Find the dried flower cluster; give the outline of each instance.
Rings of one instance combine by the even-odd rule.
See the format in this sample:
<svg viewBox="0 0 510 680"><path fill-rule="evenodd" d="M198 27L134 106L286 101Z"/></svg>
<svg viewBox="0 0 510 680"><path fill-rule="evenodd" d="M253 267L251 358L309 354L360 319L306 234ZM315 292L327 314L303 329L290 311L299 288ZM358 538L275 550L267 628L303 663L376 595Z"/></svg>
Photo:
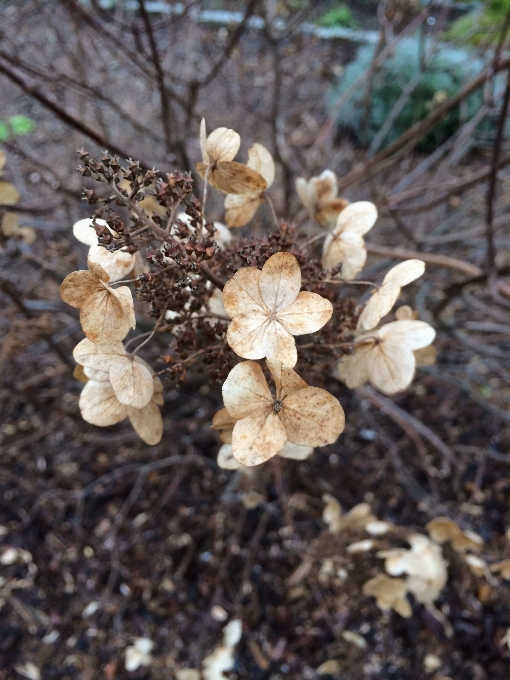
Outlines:
<svg viewBox="0 0 510 680"><path fill-rule="evenodd" d="M204 120L199 128L202 159L195 167L205 182L202 202L193 195L193 179L188 173L172 172L164 178L155 170L145 171L133 160L125 168L108 152L98 161L82 150L80 172L108 187L104 197L89 189L84 192L85 201L97 207L93 216L74 224L74 237L89 246L87 270L70 273L61 286L62 299L78 309L85 338L73 351L85 384L79 403L85 420L104 427L129 418L138 434L150 445L159 442L164 427L159 409L164 400L160 373L172 381L184 380L188 370L206 370L212 378L223 382L224 407L212 422L223 440L218 463L228 469L257 465L276 455L304 460L316 447L334 443L344 428L344 412L338 400L322 387L311 387L308 382L333 380L334 370L351 388L368 381L388 395L405 388L411 382L418 359L414 352L431 345L435 332L425 323L415 319L411 310L380 326L400 295L400 290L424 273L424 263L412 259L392 268L364 306L345 293L347 284L362 270L367 257L363 237L373 226L378 215L374 204L362 201L350 204L338 196L336 176L328 170L307 182L299 177L296 190L310 215L325 228L322 258L301 237L295 226L280 222L266 237L235 239L224 224L208 222L204 213L208 185L225 194L225 220L229 228L246 225L265 201L275 178L275 164L268 150L258 142L250 147L246 165L234 160L242 142L235 131L219 127L207 136ZM130 281L140 302L145 303L156 325L131 353L122 344L137 322ZM157 376L137 352L157 334L167 347L159 356L164 365ZM266 378L275 385L272 392Z"/></svg>

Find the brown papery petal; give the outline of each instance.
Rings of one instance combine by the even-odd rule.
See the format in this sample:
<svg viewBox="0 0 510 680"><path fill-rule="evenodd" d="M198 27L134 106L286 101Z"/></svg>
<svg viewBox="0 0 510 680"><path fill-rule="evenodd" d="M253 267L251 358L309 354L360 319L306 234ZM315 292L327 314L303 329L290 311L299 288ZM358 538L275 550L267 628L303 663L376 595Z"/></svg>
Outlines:
<svg viewBox="0 0 510 680"><path fill-rule="evenodd" d="M235 366L230 372L222 388L225 407L233 418L240 419L257 413L266 412L268 408L272 408L273 399L261 368L255 361L245 361Z"/></svg>
<svg viewBox="0 0 510 680"><path fill-rule="evenodd" d="M224 203L226 211L225 216L225 220L228 226L232 228L241 227L249 223L264 200L258 196L240 195L232 195L228 194Z"/></svg>
<svg viewBox="0 0 510 680"><path fill-rule="evenodd" d="M330 319L333 313L333 307L330 301L315 293L304 291L299 293L298 297L290 306L278 313L277 318L286 330L294 335L299 335L316 332L326 324Z"/></svg>
<svg viewBox="0 0 510 680"><path fill-rule="evenodd" d="M84 333L92 342L100 344L109 344L123 340L129 331L133 321L132 316L126 309L126 299L124 295L120 299L106 288L89 296L81 307L80 320ZM117 289L117 295L121 289Z"/></svg>
<svg viewBox="0 0 510 680"><path fill-rule="evenodd" d="M109 382L97 382L90 379L84 387L80 395L79 404L81 414L84 420L96 426L106 426L115 424L123 420L127 417L127 410L125 406L119 402Z"/></svg>
<svg viewBox="0 0 510 680"><path fill-rule="evenodd" d="M351 204L341 211L338 217L336 226L333 233L336 235L342 233L348 232L362 236L368 232L373 226L377 218L377 209L373 203L366 201L360 201Z"/></svg>
<svg viewBox="0 0 510 680"><path fill-rule="evenodd" d="M233 456L243 465L252 466L263 463L278 453L286 443L287 437L283 426L277 414L270 407L261 413L254 414L239 421L235 424L232 437Z"/></svg>
<svg viewBox="0 0 510 680"><path fill-rule="evenodd" d="M294 337L276 320L267 322L263 339L263 357L273 358L283 362L287 365L293 367L297 361L297 351Z"/></svg>
<svg viewBox="0 0 510 680"><path fill-rule="evenodd" d="M73 357L77 363L85 367L97 370L109 371L111 364L120 357L126 355L126 351L122 343L118 342L111 345L98 345L85 338L73 349Z"/></svg>
<svg viewBox="0 0 510 680"><path fill-rule="evenodd" d="M376 327L380 320L390 312L394 305L400 293L401 289L400 285L395 282L390 282L385 284L379 289L374 291L365 306L358 320L358 329L370 330Z"/></svg>
<svg viewBox="0 0 510 680"><path fill-rule="evenodd" d="M336 222L341 211L350 204L347 200L339 198L340 199L335 199L323 205L320 210L315 213L314 219L322 226L332 226L336 225Z"/></svg>
<svg viewBox="0 0 510 680"><path fill-rule="evenodd" d="M269 258L263 267L259 282L260 293L263 300L271 312L278 312L290 306L296 299L299 293L301 285L301 271L297 260L292 254L285 252L278 252Z"/></svg>
<svg viewBox="0 0 510 680"><path fill-rule="evenodd" d="M226 408L223 408L214 415L211 427L219 432L220 438L224 443L231 444L232 440L232 431L236 421L228 412Z"/></svg>
<svg viewBox="0 0 510 680"><path fill-rule="evenodd" d="M271 154L262 144L256 143L250 147L248 154L248 159L247 166L259 173L267 183L267 187L270 187L274 181L275 177L275 165Z"/></svg>
<svg viewBox="0 0 510 680"><path fill-rule="evenodd" d="M152 402L150 402L141 409L127 407L127 412L133 427L140 438L147 444L151 446L158 444L161 440L163 432L163 420L158 406Z"/></svg>
<svg viewBox="0 0 510 680"><path fill-rule="evenodd" d="M235 162L221 162L211 167L208 177L209 184L218 190L226 194L258 194L262 192L266 189L266 182L261 175L245 165ZM208 165L202 163L197 163L196 168L199 173L204 179Z"/></svg>
<svg viewBox="0 0 510 680"><path fill-rule="evenodd" d="M337 178L334 172L328 169L323 171L319 177L315 177L310 180L310 182L314 187L317 198L318 205L322 205L336 198L338 191L338 183Z"/></svg>
<svg viewBox="0 0 510 680"><path fill-rule="evenodd" d="M11 184L5 181L0 181L0 205L9 206L14 205L20 201L20 195L16 188Z"/></svg>
<svg viewBox="0 0 510 680"><path fill-rule="evenodd" d="M265 357L267 349L265 342L265 338L270 322L267 315L259 312L253 312L250 314L236 316L229 325L227 332L227 341L229 345L239 356L249 359L260 359Z"/></svg>
<svg viewBox="0 0 510 680"><path fill-rule="evenodd" d="M92 245L89 250L89 260L93 261L95 264L99 264L109 277L110 282L120 281L127 277L134 267L135 261L135 255L122 251L117 251L111 252L99 245Z"/></svg>
<svg viewBox="0 0 510 680"><path fill-rule="evenodd" d="M345 423L344 411L338 400L325 390L313 387L308 387L298 391L288 394L284 400L280 416L286 431L288 440L296 444L304 446L323 446L335 442L343 430Z"/></svg>
<svg viewBox="0 0 510 680"><path fill-rule="evenodd" d="M153 396L154 388L154 384L152 376L148 368L134 358L134 360L127 356L120 358L112 363L110 367L109 374L111 384L119 401L127 406L130 406L136 409L140 409L147 405Z"/></svg>
<svg viewBox="0 0 510 680"><path fill-rule="evenodd" d="M69 274L64 280L60 287L60 295L63 301L76 308L80 308L91 295L96 294L105 290L96 276L91 271L81 270Z"/></svg>
<svg viewBox="0 0 510 680"><path fill-rule="evenodd" d="M103 269L101 265L93 261L89 258L87 262L90 271L99 279L103 282L107 283L110 279L108 273Z"/></svg>
<svg viewBox="0 0 510 680"><path fill-rule="evenodd" d="M412 259L400 263L389 270L383 280L383 285L392 282L397 283L400 287L404 287L421 276L422 276L425 271L425 264L422 260Z"/></svg>
<svg viewBox="0 0 510 680"><path fill-rule="evenodd" d="M309 386L290 366L284 364L280 361L273 359L267 359L266 363L271 373L275 383L277 400L280 400L289 393L299 391Z"/></svg>
<svg viewBox="0 0 510 680"><path fill-rule="evenodd" d="M245 267L238 270L234 276L228 280L223 289L223 305L228 315L232 318L240 314L247 314L261 312L268 312L267 308L261 298L259 286L261 271L256 268Z"/></svg>
<svg viewBox="0 0 510 680"><path fill-rule="evenodd" d="M240 147L240 137L238 133L231 129L221 127L214 130L207 138L205 147L210 162L214 163L227 162L233 161Z"/></svg>
<svg viewBox="0 0 510 680"><path fill-rule="evenodd" d="M200 139L200 144L202 156L202 161L206 164L210 164L211 160L208 154L207 149L207 144L206 123L203 117L200 124L200 133L199 137Z"/></svg>

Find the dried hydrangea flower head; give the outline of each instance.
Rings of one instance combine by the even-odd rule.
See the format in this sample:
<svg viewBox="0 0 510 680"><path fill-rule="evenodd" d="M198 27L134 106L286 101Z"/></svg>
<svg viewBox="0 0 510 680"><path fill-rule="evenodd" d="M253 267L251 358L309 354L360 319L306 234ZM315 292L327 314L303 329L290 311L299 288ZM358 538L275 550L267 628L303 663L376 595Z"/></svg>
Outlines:
<svg viewBox="0 0 510 680"><path fill-rule="evenodd" d="M285 445L287 441L302 446L316 447L334 443L343 430L345 421L343 409L337 399L323 389L308 386L291 368L276 360L267 360L267 365L275 382L276 394L272 396L260 366L254 361L242 362L233 368L224 384L222 389L225 408L236 421L232 435L233 456L243 465L251 466L263 463L278 453Z"/></svg>
<svg viewBox="0 0 510 680"><path fill-rule="evenodd" d="M348 205L338 216L335 228L332 233L328 234L324 242L322 261L324 268L330 270L341 264L341 277L345 280L353 280L365 265L367 254L363 237L373 226L377 218L377 209L373 203L366 201L360 201Z"/></svg>
<svg viewBox="0 0 510 680"><path fill-rule="evenodd" d="M414 351L418 350L431 344L435 337L435 330L427 323L420 321L396 321L384 325L380 328L356 337L354 341L354 354L344 357L338 368L338 374L348 387L353 389L367 382L385 394L391 395L404 389L410 384L414 376L416 365Z"/></svg>
<svg viewBox="0 0 510 680"><path fill-rule="evenodd" d="M240 227L246 225L253 217L258 209L264 201L264 195L262 191L254 194L234 195L230 194L226 196L224 205L226 210L225 221L229 227ZM256 143L248 150L248 156L247 167L252 169L261 175L266 182L267 189L273 184L275 177L275 166L274 161L270 153L262 144Z"/></svg>
<svg viewBox="0 0 510 680"><path fill-rule="evenodd" d="M155 445L162 439L163 423L158 406L163 404L163 386L159 378L153 375L152 369L139 357L129 357L121 343L112 346L96 345L84 338L74 350L73 355L78 364L84 367L84 372L88 380L80 396L79 405L82 416L86 421L97 426L106 426L115 424L129 418L136 432L146 444Z"/></svg>
<svg viewBox="0 0 510 680"><path fill-rule="evenodd" d="M291 367L297 363L297 353L294 336L316 332L326 324L332 316L333 308L331 302L316 293L301 291L301 270L295 257L291 253L279 252L270 257L261 270L250 267L242 268L226 283L223 293L223 302L226 312L232 319L227 332L227 341L231 348L240 356L247 359L276 358Z"/></svg>
<svg viewBox="0 0 510 680"><path fill-rule="evenodd" d="M65 278L60 287L60 296L67 304L80 309L80 322L83 330L88 339L95 343L106 344L123 340L131 328L135 329L136 323L132 295L130 289L125 286L113 288L108 284L110 277L101 266L90 260L88 262L89 270L74 271Z"/></svg>
<svg viewBox="0 0 510 680"><path fill-rule="evenodd" d="M93 226L94 220L87 218L78 221L73 226L73 234L77 240L84 244L89 246L88 259L100 265L109 276L111 282L123 280L130 274L135 265L135 255L121 250L110 252L105 247L98 245L98 236ZM110 230L106 221L96 218L95 223L100 226Z"/></svg>
<svg viewBox="0 0 510 680"><path fill-rule="evenodd" d="M251 195L262 192L267 188L266 180L252 168L233 160L237 154L240 146L240 135L233 130L221 127L216 129L207 137L205 120L202 119L200 130L200 142L202 154L202 161L196 164L197 171L202 178L206 179L209 184L221 192L228 194L247 194Z"/></svg>
<svg viewBox="0 0 510 680"><path fill-rule="evenodd" d="M334 226L341 211L349 205L349 201L338 197L338 184L336 176L331 170L324 170L319 177L313 177L308 181L301 177L296 179L296 190L303 205L307 210L311 218L323 226Z"/></svg>
<svg viewBox="0 0 510 680"><path fill-rule="evenodd" d="M373 292L362 312L359 318L358 325L358 329L362 331L367 330L371 330L376 327L380 320L390 312L399 296L402 288L422 276L425 270L425 263L420 260L413 259L404 261L393 267L388 271L383 280L382 285ZM407 311L399 313L401 317L407 316Z"/></svg>
<svg viewBox="0 0 510 680"><path fill-rule="evenodd" d="M323 511L323 520L328 526L330 532L336 534L348 529L354 531L365 530L367 526L374 522L378 522L377 518L371 511L369 503L361 503L354 506L344 515L338 500L329 494L324 494L323 499L326 504Z"/></svg>
<svg viewBox="0 0 510 680"><path fill-rule="evenodd" d="M221 439L224 443L220 448L217 459L218 466L223 469L248 471L250 468L242 465L233 455L232 434L234 426L237 421L223 408L215 414L212 424L212 428L217 430ZM313 447L307 446L300 446L287 441L283 448L275 454L281 457L294 460L306 460L314 451Z"/></svg>

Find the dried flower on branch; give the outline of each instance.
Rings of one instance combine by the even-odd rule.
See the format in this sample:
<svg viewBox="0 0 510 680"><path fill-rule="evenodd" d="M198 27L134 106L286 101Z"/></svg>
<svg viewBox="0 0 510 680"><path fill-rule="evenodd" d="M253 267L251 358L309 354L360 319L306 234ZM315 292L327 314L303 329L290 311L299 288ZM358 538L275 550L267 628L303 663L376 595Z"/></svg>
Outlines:
<svg viewBox="0 0 510 680"><path fill-rule="evenodd" d="M252 466L266 461L278 453L285 445L287 441L302 446L316 447L334 443L343 430L345 421L343 409L337 399L323 389L308 386L293 370L280 361L273 359L266 362L275 383L276 391L275 397L271 394L261 367L253 361L242 362L233 368L223 386L223 395L225 407L232 418L236 419L232 435L233 456L243 465Z"/></svg>
<svg viewBox="0 0 510 680"><path fill-rule="evenodd" d="M293 336L314 333L325 325L332 316L333 308L330 301L313 292L299 292L301 287L301 272L296 258L288 253L275 253L260 270L253 268L242 268L226 283L223 294L223 302L226 312L232 319L227 332L227 340L230 346L239 356L249 359L273 358L282 361L288 366L294 366L297 361L297 351Z"/></svg>
<svg viewBox="0 0 510 680"><path fill-rule="evenodd" d="M308 181L301 177L296 179L296 190L303 205L307 210L311 218L323 226L334 226L341 211L349 205L349 201L342 198L338 198L338 184L336 176L331 170L324 170L319 177L313 177Z"/></svg>

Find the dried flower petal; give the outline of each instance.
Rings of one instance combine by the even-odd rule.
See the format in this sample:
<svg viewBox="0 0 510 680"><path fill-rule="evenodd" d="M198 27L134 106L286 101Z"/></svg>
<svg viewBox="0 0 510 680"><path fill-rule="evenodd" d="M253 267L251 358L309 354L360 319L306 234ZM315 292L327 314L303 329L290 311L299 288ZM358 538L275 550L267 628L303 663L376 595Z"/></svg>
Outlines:
<svg viewBox="0 0 510 680"><path fill-rule="evenodd" d="M410 617L412 612L410 604L406 597L408 590L406 580L395 578L391 578L383 574L380 574L363 585L362 591L364 595L375 597L377 606L383 611L393 609L402 616L406 618Z"/></svg>
<svg viewBox="0 0 510 680"><path fill-rule="evenodd" d="M148 404L153 395L154 389L153 379L151 373L141 360L137 357L123 356L112 362L109 371L109 376L112 386L119 401L127 406L137 409L141 409Z"/></svg>
<svg viewBox="0 0 510 680"><path fill-rule="evenodd" d="M91 245L88 256L90 260L100 265L110 278L110 282L120 281L126 278L134 268L135 262L135 255L121 250L111 252L102 246L98 245Z"/></svg>
<svg viewBox="0 0 510 680"><path fill-rule="evenodd" d="M7 206L11 206L17 204L21 198L19 193L15 187L11 184L5 181L0 181L0 205Z"/></svg>
<svg viewBox="0 0 510 680"><path fill-rule="evenodd" d="M229 227L241 227L248 223L253 217L256 211L264 201L264 196L258 193L253 195L227 195L225 201L225 206L226 212L225 219ZM261 175L266 182L267 188L271 186L274 180L275 174L275 167L273 159L268 150L262 144L255 144L248 150L248 159L247 166Z"/></svg>
<svg viewBox="0 0 510 680"><path fill-rule="evenodd" d="M97 426L106 426L115 424L123 420L128 416L127 407L119 402L111 385L109 382L98 382L93 380L89 380L84 387L80 395L79 404L81 415L85 421Z"/></svg>
<svg viewBox="0 0 510 680"><path fill-rule="evenodd" d="M454 521L444 517L438 517L427 523L426 528L431 538L438 543L442 544L450 540L453 549L457 552L462 553L468 550L479 551L483 544L483 540L481 536L471 531L463 531Z"/></svg>
<svg viewBox="0 0 510 680"><path fill-rule="evenodd" d="M326 269L330 269L342 263L341 276L346 280L352 280L364 266L366 259L366 250L363 237L373 226L377 218L377 210L371 202L361 201L349 205L340 212L335 228L325 241L323 249L323 265Z"/></svg>
<svg viewBox="0 0 510 680"><path fill-rule="evenodd" d="M338 188L338 184L336 176L331 170L324 170L319 177L312 177L308 182L303 178L300 177L296 179L296 190L302 203L306 208L311 218L316 220L320 224L324 226L334 226L340 212L350 204L345 199L337 198Z"/></svg>
<svg viewBox="0 0 510 680"><path fill-rule="evenodd" d="M160 442L163 434L163 422L161 414L156 402L157 395L153 395L152 400L140 409L127 406L127 413L134 429L140 438L147 444L153 446Z"/></svg>

